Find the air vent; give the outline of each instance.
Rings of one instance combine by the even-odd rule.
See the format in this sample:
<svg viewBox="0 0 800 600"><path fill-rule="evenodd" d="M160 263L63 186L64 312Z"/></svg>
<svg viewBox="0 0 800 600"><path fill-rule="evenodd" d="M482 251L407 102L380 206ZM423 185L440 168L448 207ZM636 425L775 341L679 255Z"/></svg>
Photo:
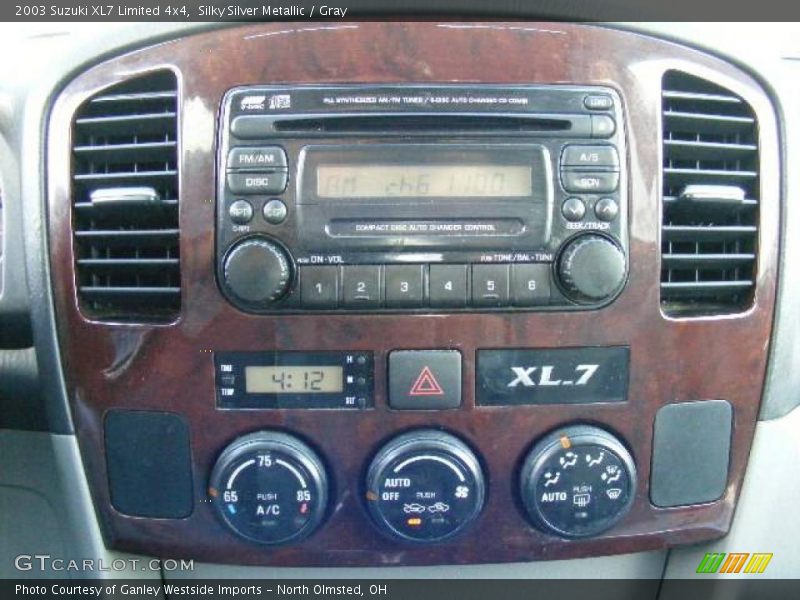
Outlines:
<svg viewBox="0 0 800 600"><path fill-rule="evenodd" d="M172 72L159 72L118 84L87 100L77 112L73 129L73 198L76 263L80 303L84 313L102 319L145 320L167 320L175 317L180 308L180 269L178 215L177 133L177 80Z"/></svg>
<svg viewBox="0 0 800 600"><path fill-rule="evenodd" d="M751 304L755 278L758 231L759 177L758 130L754 115L749 105L729 91L705 80L676 71L670 71L663 78L663 206L661 296L662 306L668 314L716 314L742 311Z"/></svg>

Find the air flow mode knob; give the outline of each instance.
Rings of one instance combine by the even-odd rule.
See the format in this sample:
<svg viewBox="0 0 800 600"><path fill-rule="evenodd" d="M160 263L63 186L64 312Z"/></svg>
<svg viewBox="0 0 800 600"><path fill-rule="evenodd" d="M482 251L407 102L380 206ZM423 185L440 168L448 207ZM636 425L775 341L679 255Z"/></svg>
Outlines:
<svg viewBox="0 0 800 600"><path fill-rule="evenodd" d="M236 300L250 308L263 309L286 294L290 286L292 275L291 261L287 252L281 245L263 236L258 236L245 239L231 248L225 257L224 266L224 283L228 290Z"/></svg>
<svg viewBox="0 0 800 600"><path fill-rule="evenodd" d="M571 239L561 253L558 263L558 276L563 289L567 296L576 302L587 304L596 303L610 298L619 291L625 282L626 272L626 259L621 249L611 240L603 236L595 234L585 234Z"/></svg>

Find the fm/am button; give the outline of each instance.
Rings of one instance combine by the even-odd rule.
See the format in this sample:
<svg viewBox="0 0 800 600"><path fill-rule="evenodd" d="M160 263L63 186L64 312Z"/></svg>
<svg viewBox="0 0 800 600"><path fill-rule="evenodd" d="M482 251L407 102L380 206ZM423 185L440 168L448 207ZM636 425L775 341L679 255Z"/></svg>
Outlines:
<svg viewBox="0 0 800 600"><path fill-rule="evenodd" d="M287 157L285 151L280 146L264 146L260 147L240 147L234 148L228 153L227 167L232 170L245 169L257 170L260 169L286 169L288 165Z"/></svg>

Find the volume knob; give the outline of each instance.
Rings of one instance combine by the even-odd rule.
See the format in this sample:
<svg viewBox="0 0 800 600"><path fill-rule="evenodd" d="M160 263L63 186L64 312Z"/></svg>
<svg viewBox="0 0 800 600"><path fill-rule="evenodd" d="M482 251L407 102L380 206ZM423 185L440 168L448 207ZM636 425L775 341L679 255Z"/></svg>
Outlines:
<svg viewBox="0 0 800 600"><path fill-rule="evenodd" d="M571 299L580 303L596 303L613 296L624 284L626 272L626 262L624 254L617 245L607 238L596 234L585 234L572 239L562 251L558 264L558 276L564 290Z"/></svg>
<svg viewBox="0 0 800 600"><path fill-rule="evenodd" d="M288 254L280 245L265 237L259 236L246 239L233 247L228 253L224 262L224 283L230 293L240 302L250 308L265 308L285 295L289 288L292 275L291 261Z"/></svg>

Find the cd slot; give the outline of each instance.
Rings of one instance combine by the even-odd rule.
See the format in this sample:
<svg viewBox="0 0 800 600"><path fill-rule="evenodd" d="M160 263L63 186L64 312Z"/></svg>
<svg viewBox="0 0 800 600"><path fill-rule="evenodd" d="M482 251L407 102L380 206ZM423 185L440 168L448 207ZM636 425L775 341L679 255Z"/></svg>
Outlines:
<svg viewBox="0 0 800 600"><path fill-rule="evenodd" d="M512 135L528 136L532 134L548 136L592 137L591 115L557 113L553 114L531 113L361 113L329 114L246 115L235 117L231 125L232 134L240 139L261 139L272 136L301 137L335 135L442 135L455 133L473 135Z"/></svg>

